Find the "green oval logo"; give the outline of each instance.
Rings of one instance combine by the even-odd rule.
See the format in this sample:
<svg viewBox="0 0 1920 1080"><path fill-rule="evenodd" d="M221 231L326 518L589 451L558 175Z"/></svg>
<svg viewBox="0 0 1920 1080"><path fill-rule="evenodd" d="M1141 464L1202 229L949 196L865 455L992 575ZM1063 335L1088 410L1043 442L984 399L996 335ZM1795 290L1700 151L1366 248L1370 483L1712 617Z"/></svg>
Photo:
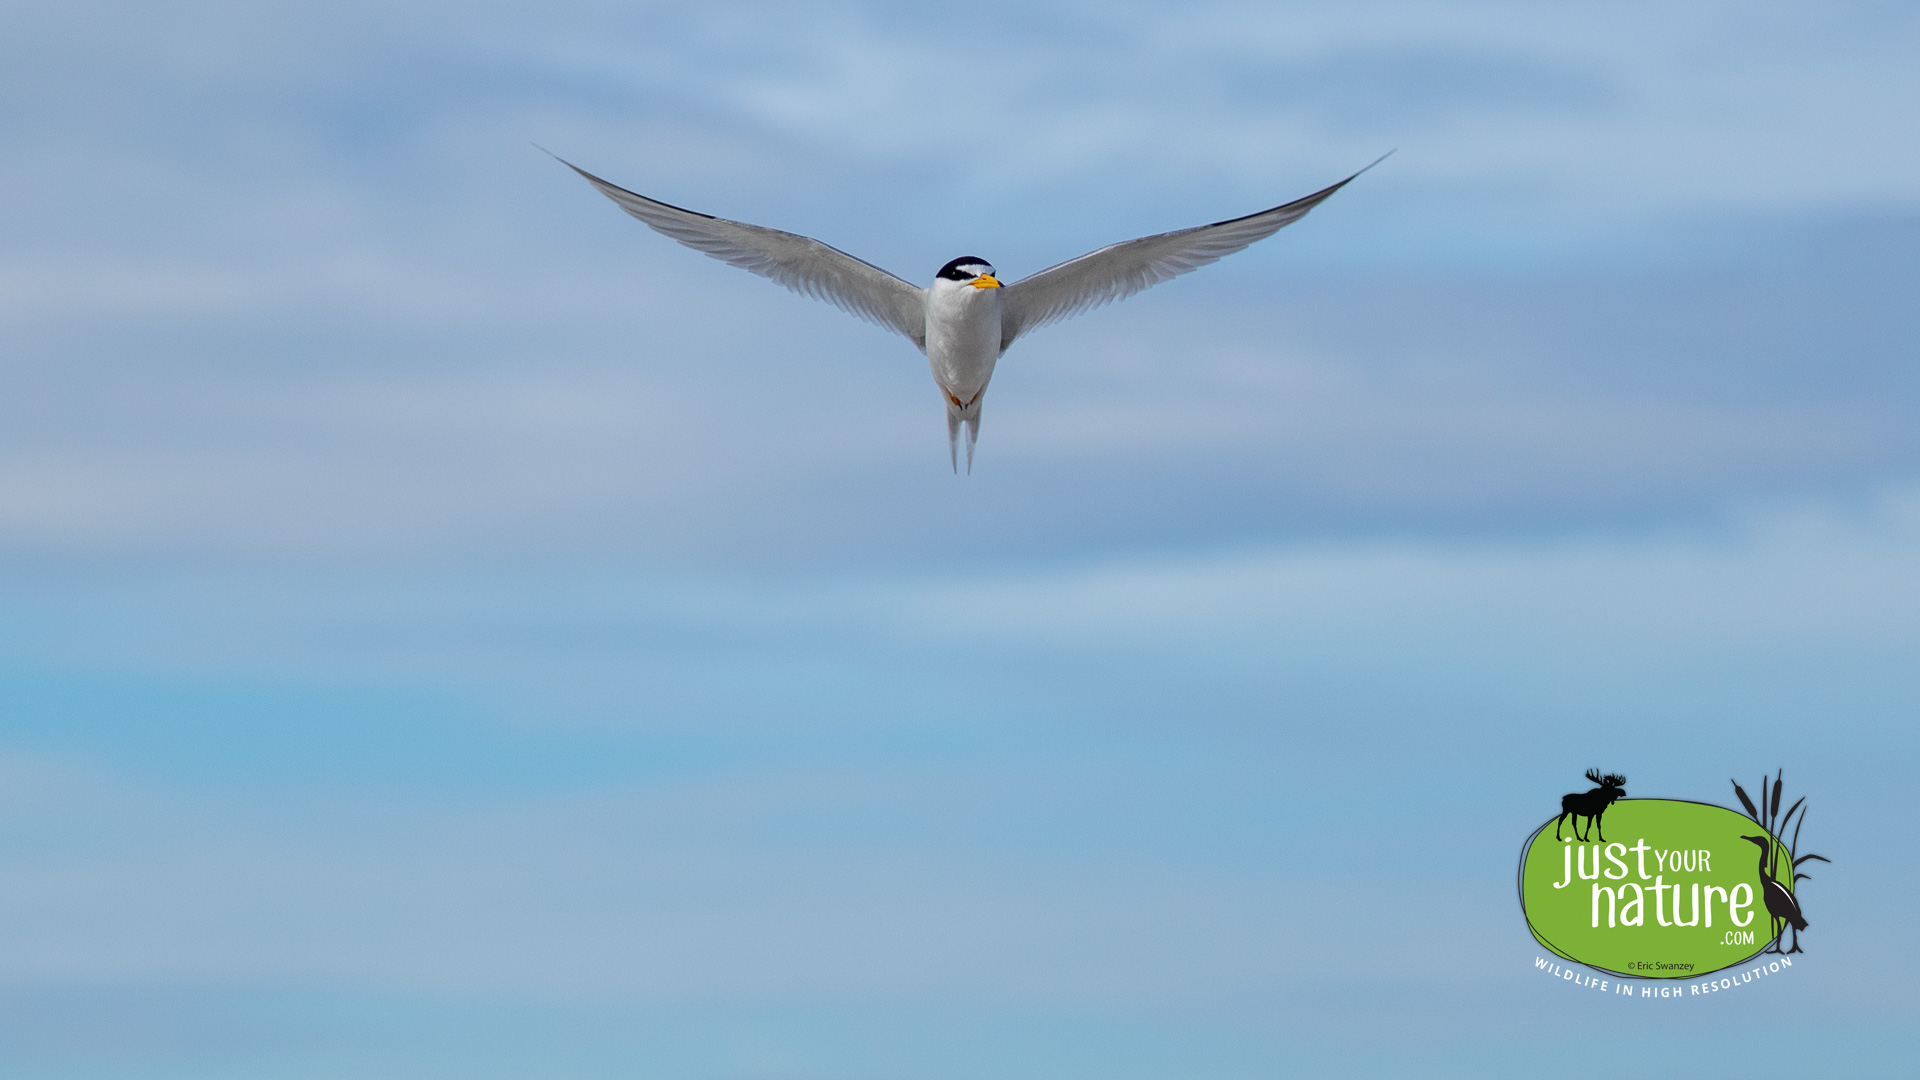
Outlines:
<svg viewBox="0 0 1920 1080"><path fill-rule="evenodd" d="M1550 819L1534 832L1523 850L1519 876L1520 900L1534 938L1557 956L1604 971L1637 978L1689 978L1744 963L1765 949L1781 935L1783 918L1769 911L1768 889L1776 890L1772 908L1783 908L1777 890L1793 891L1793 857L1785 845L1752 818L1725 807L1690 801L1616 798L1605 809L1600 828L1575 829L1577 821Z"/></svg>

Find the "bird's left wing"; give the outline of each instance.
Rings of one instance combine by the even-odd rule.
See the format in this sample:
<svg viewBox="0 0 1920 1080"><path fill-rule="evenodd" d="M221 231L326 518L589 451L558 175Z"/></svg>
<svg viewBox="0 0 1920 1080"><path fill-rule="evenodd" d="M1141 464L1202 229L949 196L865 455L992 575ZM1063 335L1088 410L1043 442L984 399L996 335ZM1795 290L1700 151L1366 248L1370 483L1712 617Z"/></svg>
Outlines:
<svg viewBox="0 0 1920 1080"><path fill-rule="evenodd" d="M921 289L881 269L809 237L711 216L655 200L619 187L560 159L633 217L683 245L772 280L802 294L831 302L845 311L906 336L924 351L925 345L924 297Z"/></svg>
<svg viewBox="0 0 1920 1080"><path fill-rule="evenodd" d="M1002 298L1003 316L1002 351L1024 333L1129 296L1233 254L1293 223L1372 166L1368 166L1346 179L1304 198L1247 216L1114 244L1039 272L1006 287Z"/></svg>

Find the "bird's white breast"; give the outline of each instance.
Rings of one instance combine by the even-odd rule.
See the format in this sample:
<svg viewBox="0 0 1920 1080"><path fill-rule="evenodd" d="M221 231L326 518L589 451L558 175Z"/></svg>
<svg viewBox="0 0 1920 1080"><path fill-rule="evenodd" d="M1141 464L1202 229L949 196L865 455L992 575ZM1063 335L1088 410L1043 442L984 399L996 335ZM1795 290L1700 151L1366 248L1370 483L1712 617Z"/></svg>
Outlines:
<svg viewBox="0 0 1920 1080"><path fill-rule="evenodd" d="M986 387L1000 352L1002 321L1000 288L984 289L938 281L926 294L926 349L934 378L949 392L966 402Z"/></svg>

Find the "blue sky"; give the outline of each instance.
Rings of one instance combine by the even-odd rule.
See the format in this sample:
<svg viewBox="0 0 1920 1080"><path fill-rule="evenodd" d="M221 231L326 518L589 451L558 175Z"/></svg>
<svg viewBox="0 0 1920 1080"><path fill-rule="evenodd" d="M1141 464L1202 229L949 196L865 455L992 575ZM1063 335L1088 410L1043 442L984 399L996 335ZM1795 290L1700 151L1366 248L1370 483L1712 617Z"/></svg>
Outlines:
<svg viewBox="0 0 1920 1080"><path fill-rule="evenodd" d="M1898 930L1920 879L1880 826L1907 813L1920 691L1920 377L1913 362L1920 263L1920 10L1909 4L1031 4L1012 9L852 4L404 3L306 5L13 3L0 18L0 988L0 1066L30 1080L264 1077L1207 1077L1717 1073L1886 1072L1911 1058L1916 951ZM1630 795L1718 799L1776 766L1812 806L1808 843L1834 860L1803 893L1812 928L1791 978L1667 1010L1600 1008L1538 977L1510 884L1520 842L1592 765L1628 774ZM1108 242L1273 206L1398 152L1295 227L1212 268L1020 342L989 392L974 476L950 476L938 393L910 345L646 232L531 144L642 192L710 212L811 234L920 282L956 254L981 254L1014 278Z"/></svg>

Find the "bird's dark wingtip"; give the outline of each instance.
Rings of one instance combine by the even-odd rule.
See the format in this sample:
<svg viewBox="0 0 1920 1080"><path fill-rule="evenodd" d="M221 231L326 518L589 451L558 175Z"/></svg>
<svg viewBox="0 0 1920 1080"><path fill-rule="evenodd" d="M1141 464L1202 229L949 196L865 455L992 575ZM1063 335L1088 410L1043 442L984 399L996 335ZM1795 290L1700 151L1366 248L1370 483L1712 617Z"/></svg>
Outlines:
<svg viewBox="0 0 1920 1080"><path fill-rule="evenodd" d="M624 202L619 196L624 196L658 206L714 221L714 215L692 210L645 196L599 177L536 144L533 145L573 171L617 203Z"/></svg>
<svg viewBox="0 0 1920 1080"><path fill-rule="evenodd" d="M608 182L588 172L537 143L529 143L534 147L591 182L598 184L607 184Z"/></svg>
<svg viewBox="0 0 1920 1080"><path fill-rule="evenodd" d="M1279 210L1299 208L1299 217L1327 199L1359 177L1397 152L1397 148L1388 152L1350 176L1309 195L1278 207L1244 216L1249 218ZM1244 218L1213 223L1222 224L1245 219Z"/></svg>
<svg viewBox="0 0 1920 1080"><path fill-rule="evenodd" d="M1334 185L1334 189L1344 186L1386 160L1398 151L1394 147L1338 184Z"/></svg>

